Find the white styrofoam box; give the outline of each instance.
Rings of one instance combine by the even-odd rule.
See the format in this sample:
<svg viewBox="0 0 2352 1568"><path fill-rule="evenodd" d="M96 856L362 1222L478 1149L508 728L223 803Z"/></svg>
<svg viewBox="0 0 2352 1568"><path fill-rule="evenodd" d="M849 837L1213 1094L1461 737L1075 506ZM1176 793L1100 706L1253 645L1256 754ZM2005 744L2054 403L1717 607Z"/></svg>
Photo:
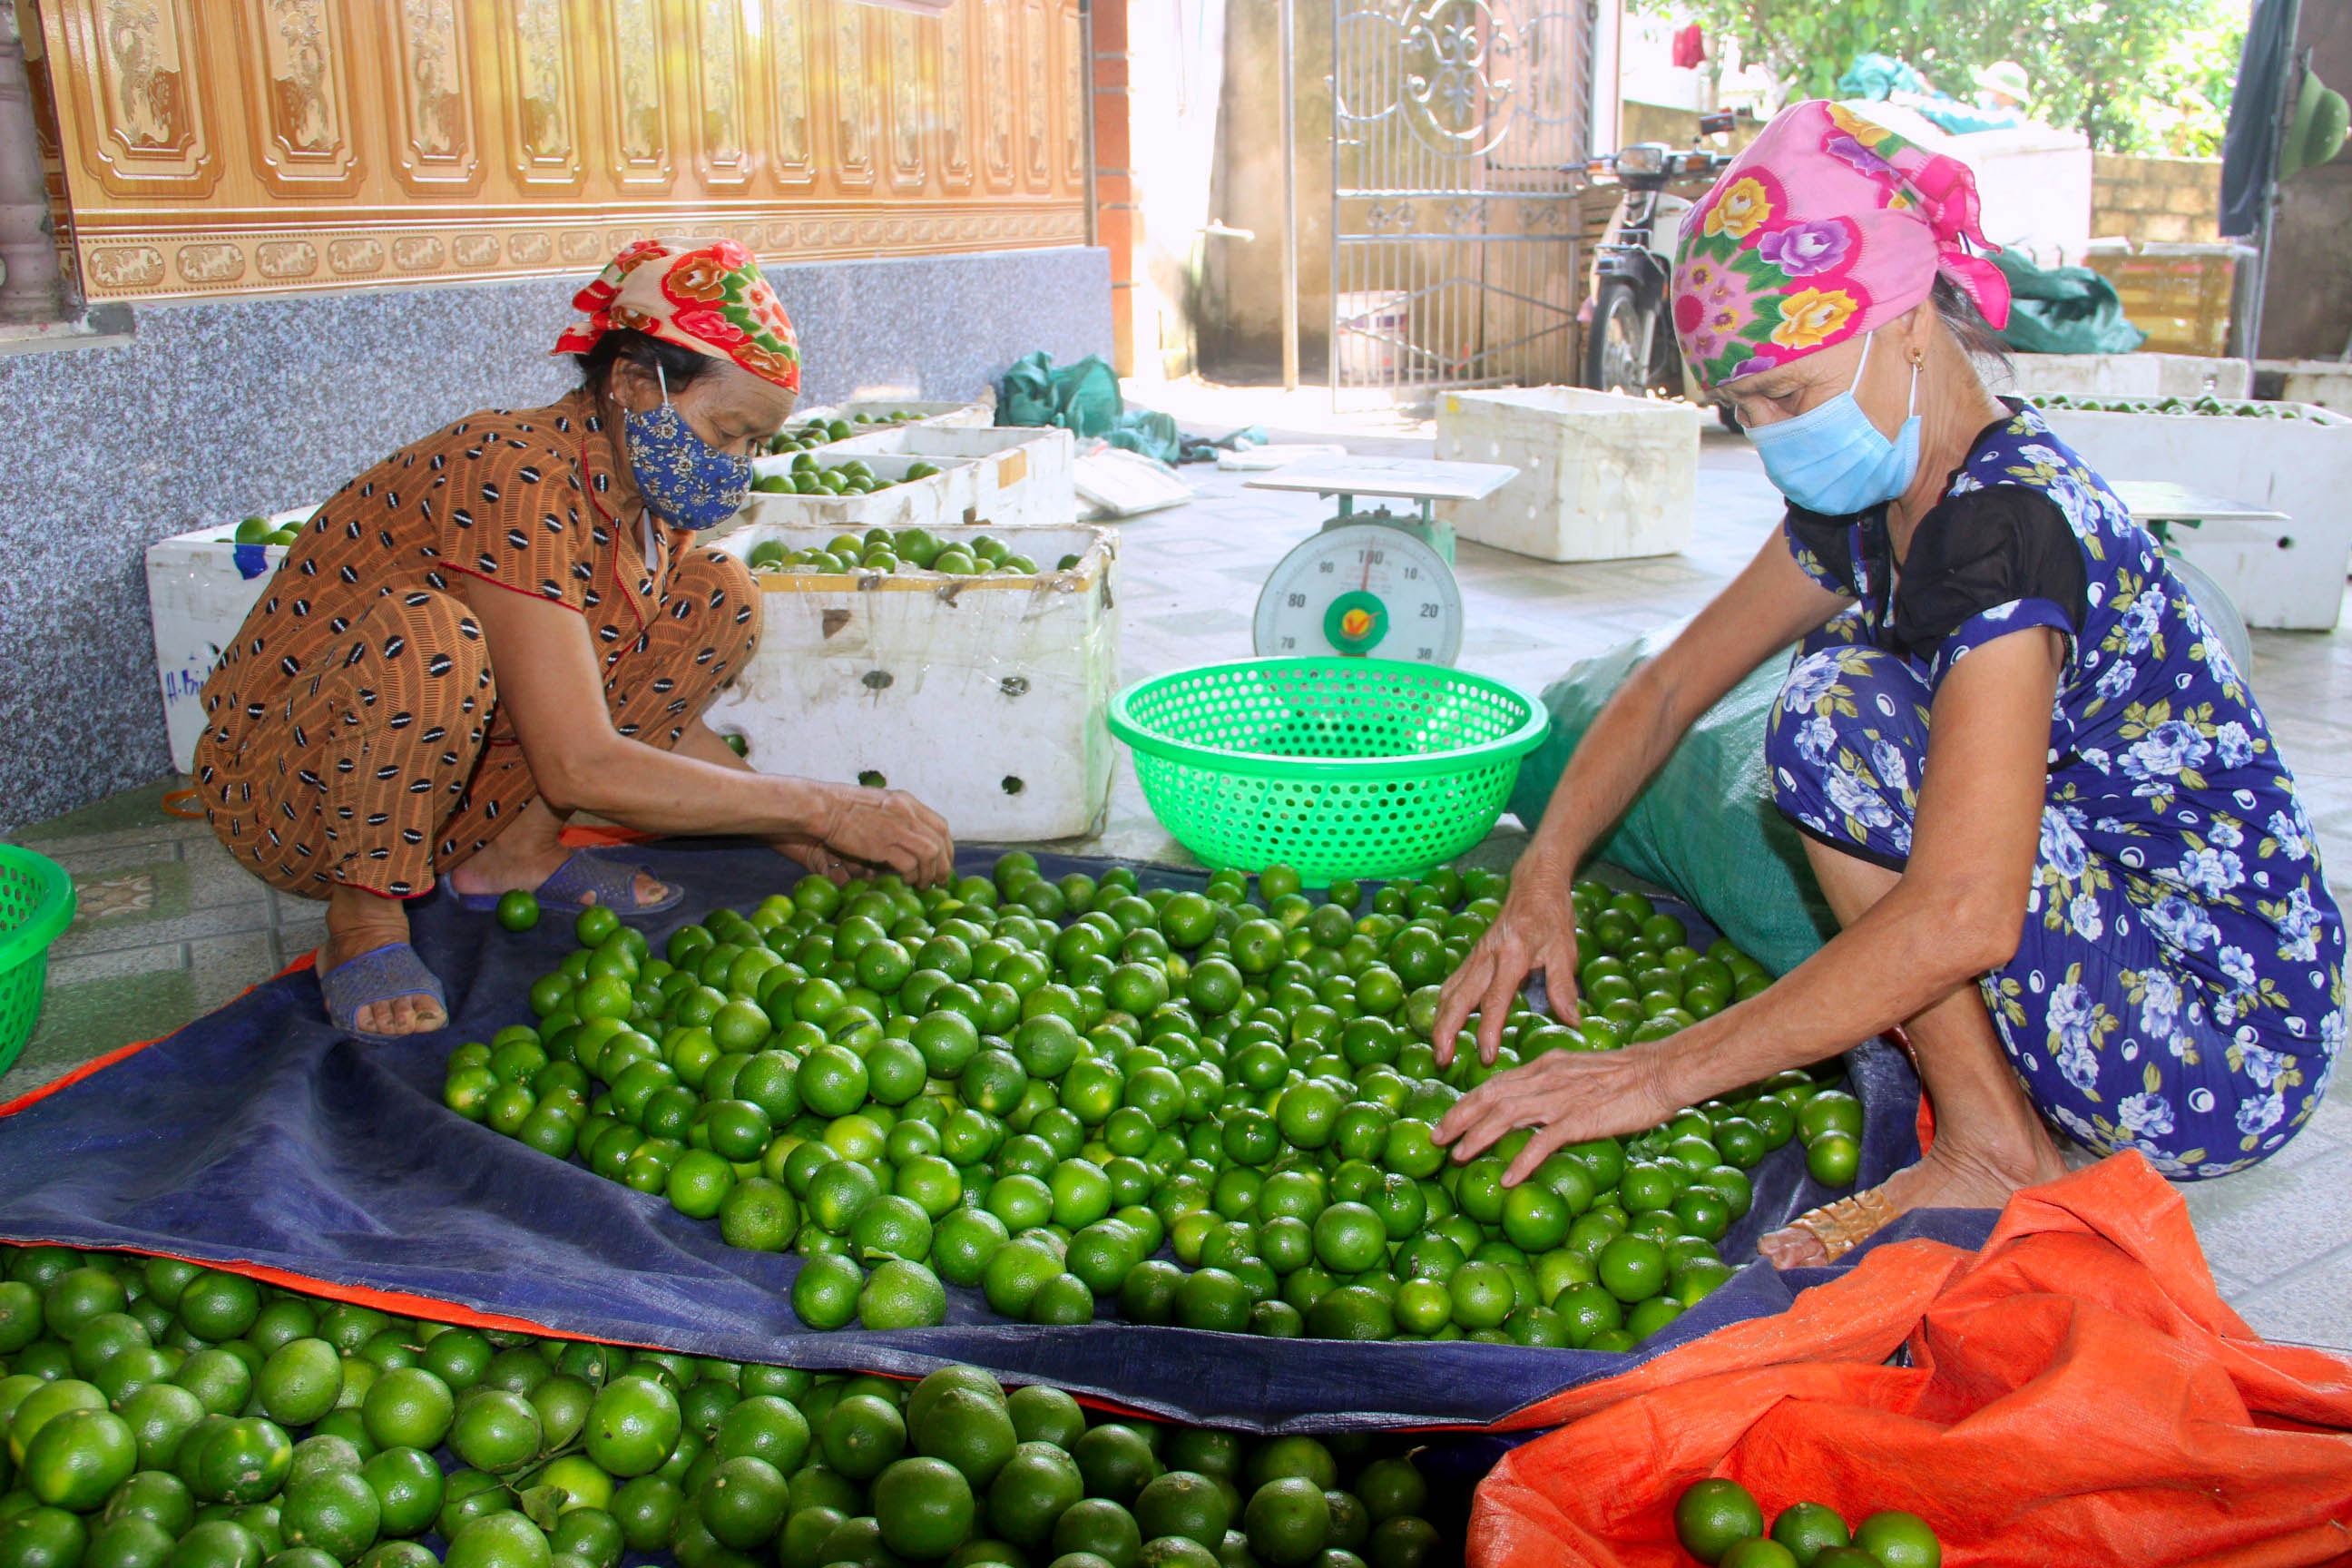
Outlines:
<svg viewBox="0 0 2352 1568"><path fill-rule="evenodd" d="M1520 476L1482 501L1440 504L1438 513L1461 537L1549 561L1603 560L1677 552L1688 546L1694 521L1696 469L1705 410L1691 405L1568 386L1445 393L1438 405L1436 458L1516 466Z"/></svg>
<svg viewBox="0 0 2352 1568"><path fill-rule="evenodd" d="M2172 531L2180 551L2222 584L2250 626L2277 629L2331 629L2337 624L2352 545L2352 418L2307 405L2272 405L2292 418L2052 410L2045 415L2053 431L2107 480L2170 480L2191 489L2282 512L2292 521L2286 532L2257 546L2252 526ZM2251 562L2267 549L2259 571Z"/></svg>
<svg viewBox="0 0 2352 1568"><path fill-rule="evenodd" d="M2246 398L2252 376L2246 361L2175 353L2135 353L2116 354L2012 354L2011 376L1993 388L1996 392L2015 389L2030 399L2035 395L2059 394L2073 396L2118 396Z"/></svg>
<svg viewBox="0 0 2352 1568"><path fill-rule="evenodd" d="M1074 525L996 530L1009 546L1042 563L1078 554L1072 570L960 578L909 573L869 576L762 573L764 634L752 662L705 714L713 730L743 737L751 763L766 772L907 789L940 812L960 839L1038 842L1092 832L1107 811L1114 758L1106 713L1119 682L1115 537L1106 530ZM741 556L768 538L798 549L823 543L824 531L760 525L734 534L721 547Z"/></svg>
<svg viewBox="0 0 2352 1568"><path fill-rule="evenodd" d="M924 459L885 453L846 455L836 443L811 453L821 467L837 467L853 456L861 457L877 477L903 481L868 493L812 495L752 491L732 521L705 536L706 542L736 538L756 525L820 529L829 535L879 527L893 529L960 525L969 521L976 501L976 463L949 459ZM791 473L796 452L761 457L753 461L755 478ZM916 462L929 460L941 471L912 481L904 478Z"/></svg>
<svg viewBox="0 0 2352 1568"><path fill-rule="evenodd" d="M1982 233L1995 244L2025 250L2044 265L2078 262L2088 249L2093 203L2094 157L2086 137L2079 132L2033 124L2001 130L1954 134L1937 126L1908 107L1887 102L1850 101L1847 107L1930 153L1949 154L1969 165L1974 175L1980 206Z"/></svg>
<svg viewBox="0 0 2352 1568"><path fill-rule="evenodd" d="M2282 397L2287 401L2318 405L2341 413L2352 413L2352 362L2340 360L2260 361L2258 369L2283 373Z"/></svg>
<svg viewBox="0 0 2352 1568"><path fill-rule="evenodd" d="M850 455L892 454L943 464L971 463L974 483L971 522L1061 526L1076 521L1076 500L1072 482L1076 439L1070 430L1056 427L909 426L883 428L817 449L818 461L830 464Z"/></svg>
<svg viewBox="0 0 2352 1568"><path fill-rule="evenodd" d="M231 642L288 552L283 545L236 544L234 525L203 528L161 541L146 549L146 567L152 630L169 748L175 771L191 772L194 751L204 722L199 695L224 647ZM275 514L268 520L275 526L305 521L317 510L312 506Z"/></svg>

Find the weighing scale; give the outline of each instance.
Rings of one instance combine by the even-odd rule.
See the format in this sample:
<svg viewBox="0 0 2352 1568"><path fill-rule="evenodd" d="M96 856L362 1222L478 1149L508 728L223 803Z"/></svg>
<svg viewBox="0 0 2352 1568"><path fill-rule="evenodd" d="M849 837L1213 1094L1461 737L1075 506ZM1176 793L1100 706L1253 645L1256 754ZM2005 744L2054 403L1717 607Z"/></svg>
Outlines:
<svg viewBox="0 0 2352 1568"><path fill-rule="evenodd" d="M1436 500L1481 500L1509 482L1519 470L1507 465L1349 456L1306 459L1246 481L1248 487L1337 497L1338 512L1277 564L1262 591L1255 613L1254 647L1260 656L1370 656L1450 666L1460 651L1465 618L1454 571L1454 531L1433 514ZM1359 496L1417 501L1418 512L1359 511Z"/></svg>

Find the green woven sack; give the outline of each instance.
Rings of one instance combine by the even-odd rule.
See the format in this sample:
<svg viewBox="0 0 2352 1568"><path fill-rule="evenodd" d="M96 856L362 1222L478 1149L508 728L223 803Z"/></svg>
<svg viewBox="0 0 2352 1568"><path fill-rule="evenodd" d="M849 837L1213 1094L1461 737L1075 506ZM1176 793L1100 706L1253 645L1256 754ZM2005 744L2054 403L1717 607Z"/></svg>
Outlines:
<svg viewBox="0 0 2352 1568"><path fill-rule="evenodd" d="M1769 658L1697 721L1594 856L1685 898L1736 944L1775 973L1784 973L1818 950L1838 928L1806 864L1801 835L1774 807L1764 752L1767 722L1789 666L1785 653ZM1658 629L1580 663L1542 695L1552 716L1551 734L1522 764L1509 807L1530 828L1538 822L1570 755L1601 710L1638 666L1663 650L1683 627L1681 623Z"/></svg>
<svg viewBox="0 0 2352 1568"><path fill-rule="evenodd" d="M1081 438L1105 436L1118 426L1123 406L1116 373L1097 356L1091 355L1067 365L1055 367L1050 354L1041 350L1014 363L999 382L997 424L1005 426L1064 426Z"/></svg>

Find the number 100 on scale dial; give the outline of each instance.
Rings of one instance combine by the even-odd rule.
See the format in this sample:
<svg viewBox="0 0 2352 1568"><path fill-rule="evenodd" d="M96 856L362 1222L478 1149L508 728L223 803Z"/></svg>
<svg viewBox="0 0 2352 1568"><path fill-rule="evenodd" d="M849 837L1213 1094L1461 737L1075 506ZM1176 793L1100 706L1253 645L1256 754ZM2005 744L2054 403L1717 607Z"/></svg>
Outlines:
<svg viewBox="0 0 2352 1568"><path fill-rule="evenodd" d="M1437 551L1412 533L1380 524L1351 524L1326 529L1292 550L1275 569L1257 601L1254 628L1255 650L1263 657L1342 655L1451 665L1459 652L1463 628L1462 601L1454 574Z"/></svg>

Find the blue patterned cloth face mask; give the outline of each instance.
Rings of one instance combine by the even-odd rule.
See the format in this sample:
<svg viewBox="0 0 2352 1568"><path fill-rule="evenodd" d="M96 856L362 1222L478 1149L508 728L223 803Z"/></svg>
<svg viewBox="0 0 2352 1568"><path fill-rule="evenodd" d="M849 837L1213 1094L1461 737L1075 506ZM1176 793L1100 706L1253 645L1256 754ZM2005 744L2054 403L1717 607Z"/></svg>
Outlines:
<svg viewBox="0 0 2352 1568"><path fill-rule="evenodd" d="M1919 365L1914 363L1908 416L1893 441L1882 433L1861 408L1852 388L1797 417L1759 426L1747 432L1771 481L1792 503L1824 516L1850 516L1903 495L1915 478L1918 465L1921 419L1915 410ZM1858 387L1875 334L1867 337L1853 384Z"/></svg>
<svg viewBox="0 0 2352 1568"><path fill-rule="evenodd" d="M754 475L751 460L715 449L688 426L669 401L665 376L656 365L665 401L654 410L624 414L633 476L648 509L674 525L695 531L710 530L726 522L744 505Z"/></svg>

